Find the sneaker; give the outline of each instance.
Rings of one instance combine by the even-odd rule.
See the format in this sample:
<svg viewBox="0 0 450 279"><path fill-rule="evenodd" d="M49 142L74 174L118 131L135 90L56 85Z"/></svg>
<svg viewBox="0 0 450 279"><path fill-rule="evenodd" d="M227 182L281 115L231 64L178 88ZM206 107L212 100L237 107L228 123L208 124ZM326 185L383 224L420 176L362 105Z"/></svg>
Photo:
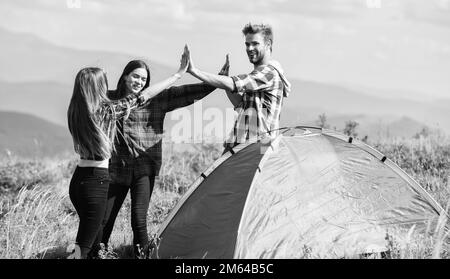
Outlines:
<svg viewBox="0 0 450 279"><path fill-rule="evenodd" d="M148 257L147 253L146 252L145 246L143 247L142 247L138 244L137 243L134 247L134 253L135 259L147 259Z"/></svg>
<svg viewBox="0 0 450 279"><path fill-rule="evenodd" d="M103 254L102 253L103 259L117 259L119 258L117 252L116 254L111 246L106 247L108 248L102 250Z"/></svg>
<svg viewBox="0 0 450 279"><path fill-rule="evenodd" d="M154 237L143 247L142 247L138 244L137 243L134 247L134 252L136 260L137 259L152 259L156 251L156 254L158 259L157 252L159 248L160 240L161 239Z"/></svg>
<svg viewBox="0 0 450 279"><path fill-rule="evenodd" d="M70 246L66 249L69 251L72 250L70 255L66 258L69 259L81 259L81 250L78 244L73 244L75 245L68 245Z"/></svg>
<svg viewBox="0 0 450 279"><path fill-rule="evenodd" d="M118 259L118 257L117 253L114 252L111 246L108 246L106 249L106 245L104 243L100 243L96 249L93 249L90 257L92 259Z"/></svg>
<svg viewBox="0 0 450 279"><path fill-rule="evenodd" d="M159 257L158 253L161 240L155 233L151 238L148 247L149 245L149 252L148 250L149 258L158 259Z"/></svg>

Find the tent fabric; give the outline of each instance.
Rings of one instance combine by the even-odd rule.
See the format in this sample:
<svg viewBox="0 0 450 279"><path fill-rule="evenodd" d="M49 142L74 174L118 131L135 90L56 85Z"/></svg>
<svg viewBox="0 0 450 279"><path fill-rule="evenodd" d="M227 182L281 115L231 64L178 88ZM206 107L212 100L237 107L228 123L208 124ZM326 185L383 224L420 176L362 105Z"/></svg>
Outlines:
<svg viewBox="0 0 450 279"><path fill-rule="evenodd" d="M236 236L242 211L253 176L256 170L262 156L257 145L253 144L232 156L222 164L202 182L202 186L197 188L183 204L179 209L177 215L166 229L164 236L159 249L159 256L163 258L176 256L182 258L232 258L234 251L233 245L236 240ZM198 249L202 246L208 249Z"/></svg>
<svg viewBox="0 0 450 279"><path fill-rule="evenodd" d="M284 133L268 145L260 142L240 146L234 154L227 153L214 164L192 187L162 226L158 234L161 240L157 256L161 258L302 258L308 251L324 257L340 257L368 252L369 247L386 247L386 233L388 229L409 228L414 225L418 229L425 229L430 222L436 223L442 209L425 190L391 161L383 159L384 155L363 143L332 131L308 128L286 130L294 134Z"/></svg>

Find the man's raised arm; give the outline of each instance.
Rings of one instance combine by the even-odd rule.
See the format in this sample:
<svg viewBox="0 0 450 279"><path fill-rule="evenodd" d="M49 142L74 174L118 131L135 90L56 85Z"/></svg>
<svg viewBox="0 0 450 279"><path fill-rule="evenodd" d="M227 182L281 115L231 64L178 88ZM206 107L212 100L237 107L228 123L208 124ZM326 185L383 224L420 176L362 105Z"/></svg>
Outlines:
<svg viewBox="0 0 450 279"><path fill-rule="evenodd" d="M189 65L187 71L188 72L195 77L215 87L223 89L231 92L235 91L235 87L234 82L230 77L226 76L213 74L202 71L196 68L195 67L191 57L188 49Z"/></svg>
<svg viewBox="0 0 450 279"><path fill-rule="evenodd" d="M242 101L242 96L238 94L235 94L228 90L225 90L226 94L230 101L233 105L235 107L239 106ZM223 67L219 73L219 75L222 75L229 76L229 66L230 68L229 59L229 54L227 54L226 57L226 61Z"/></svg>

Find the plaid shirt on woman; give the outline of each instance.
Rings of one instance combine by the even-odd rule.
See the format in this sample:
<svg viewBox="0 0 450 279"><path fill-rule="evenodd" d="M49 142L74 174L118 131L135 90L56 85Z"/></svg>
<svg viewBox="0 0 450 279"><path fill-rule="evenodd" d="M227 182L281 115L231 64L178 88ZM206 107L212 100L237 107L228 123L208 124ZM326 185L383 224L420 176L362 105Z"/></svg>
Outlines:
<svg viewBox="0 0 450 279"><path fill-rule="evenodd" d="M124 98L117 100L105 102L101 103L99 109L95 113L96 121L108 136L113 132L113 124L120 119L124 117L130 113L130 111L140 106L145 105L145 100L141 93L136 93L130 94ZM109 158L104 158L99 154L84 154L78 144L74 144L75 151L79 154L81 159L94 160L104 160Z"/></svg>
<svg viewBox="0 0 450 279"><path fill-rule="evenodd" d="M115 143L116 151L111 158L109 166L110 174L113 183L126 185L129 186L133 177L138 178L143 176L158 175L161 167L162 157L163 124L166 113L171 111L194 103L194 100L200 100L216 89L216 88L202 83L179 86L175 86L168 88L152 99L142 107L131 111L128 117L117 122L118 128L118 136ZM110 98L115 99L118 94L114 91L109 91Z"/></svg>
<svg viewBox="0 0 450 279"><path fill-rule="evenodd" d="M231 77L234 81L236 90L232 93L240 94L243 98L241 103L236 109L238 114L234 126L234 128L227 140L225 145L231 147L237 144L255 140L261 137L267 136L273 138L279 133L275 130L279 128L280 113L283 101L283 97L287 97L290 90L290 85L284 76L280 66L275 60L273 63L259 66L250 73Z"/></svg>

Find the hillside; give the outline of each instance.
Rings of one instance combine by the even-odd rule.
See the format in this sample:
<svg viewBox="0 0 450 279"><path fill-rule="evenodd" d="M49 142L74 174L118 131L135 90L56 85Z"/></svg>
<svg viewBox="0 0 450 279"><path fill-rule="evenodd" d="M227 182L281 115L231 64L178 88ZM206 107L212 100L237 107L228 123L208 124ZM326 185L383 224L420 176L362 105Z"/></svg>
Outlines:
<svg viewBox="0 0 450 279"><path fill-rule="evenodd" d="M339 115L328 117L327 122L330 129L344 130L345 123L351 120L358 123L356 130L358 137L361 138L368 136L373 141L378 141L396 138L412 138L424 128L430 128L429 126L405 116L399 118L387 115L382 117L363 115L364 114L356 115L349 114L347 115ZM309 125L317 126L317 122L318 116L315 120L307 121L306 124Z"/></svg>
<svg viewBox="0 0 450 279"><path fill-rule="evenodd" d="M304 81L292 80L293 92L285 102L285 108L292 110L297 110L298 113L302 113L302 109L311 110L306 108L315 108L318 112L314 115L309 115L305 113L304 118L317 117L320 113L325 113L330 116L343 115L359 115L363 114L367 116L383 118L389 117L391 121L404 117L408 117L418 122L437 128L437 127L450 134L450 100L420 102L412 100L396 98L386 98L378 97L367 94L363 91L357 91L351 88L347 88L342 86L309 81Z"/></svg>
<svg viewBox="0 0 450 279"><path fill-rule="evenodd" d="M134 59L133 55L98 51L77 50L55 45L37 37L26 33L14 33L0 28L0 42L2 46L0 57L0 110L21 112L36 116L53 123L66 127L66 110L72 93L74 76L79 69L88 66L100 66L106 69L109 81L110 88L114 89L122 69L129 60ZM420 130L424 125L434 128L439 128L450 134L450 99L436 101L422 102L394 97L387 99L367 92L364 88L352 88L339 85L311 81L291 79L293 93L285 100L281 120L281 126L313 124L320 114L325 113L334 127L342 127L347 120L354 120L361 124L357 127L361 135L390 135L408 137ZM223 90L217 90L203 100L201 115L194 115L193 106L189 106L189 129L194 130L193 119L203 119L201 124L204 128L212 120L205 113L209 107L222 113L217 121L222 123L222 127L218 127L224 135L229 132L226 111L232 108ZM174 72L176 68L150 62L152 82L158 81ZM179 112L172 112L167 115L165 128L168 132L180 121ZM188 74L178 84L198 82ZM404 91L400 96L407 96Z"/></svg>
<svg viewBox="0 0 450 279"><path fill-rule="evenodd" d="M59 125L66 126L66 114L73 88L72 86L60 83L52 82L34 82L20 83L0 82L0 98L3 102L0 102L0 110L5 111L14 111L33 115Z"/></svg>
<svg viewBox="0 0 450 279"><path fill-rule="evenodd" d="M75 75L81 68L91 66L102 67L107 72L109 88L115 89L119 77L126 64L132 59L144 59L148 64L151 71L151 83L158 81L171 75L176 71L176 64L172 68L161 64L153 62L149 57L139 57L129 54L71 49L55 45L31 34L23 33L16 33L0 28L0 42L2 51L0 53L0 101L0 110L16 111L31 114L60 125L66 126L65 114L72 92ZM176 84L198 81L189 76L185 76Z"/></svg>
<svg viewBox="0 0 450 279"><path fill-rule="evenodd" d="M152 71L152 80L158 80L173 73L172 69L160 64L151 61L151 52L148 57L136 57L135 55L102 51L79 50L55 45L34 35L23 33L16 33L0 28L0 43L2 51L0 53L0 80L8 82L20 83L23 82L45 82L50 81L69 85L73 87L73 81L77 72L83 67L94 66L104 68L107 72L111 87L115 87L117 80L126 64L131 60L136 59L143 59L147 61Z"/></svg>
<svg viewBox="0 0 450 279"><path fill-rule="evenodd" d="M37 117L26 114L14 112L0 111L0 157L7 155L8 151L14 154L28 157L45 155L50 156L57 155L64 152L73 152L72 141L68 130L61 126L49 122Z"/></svg>

